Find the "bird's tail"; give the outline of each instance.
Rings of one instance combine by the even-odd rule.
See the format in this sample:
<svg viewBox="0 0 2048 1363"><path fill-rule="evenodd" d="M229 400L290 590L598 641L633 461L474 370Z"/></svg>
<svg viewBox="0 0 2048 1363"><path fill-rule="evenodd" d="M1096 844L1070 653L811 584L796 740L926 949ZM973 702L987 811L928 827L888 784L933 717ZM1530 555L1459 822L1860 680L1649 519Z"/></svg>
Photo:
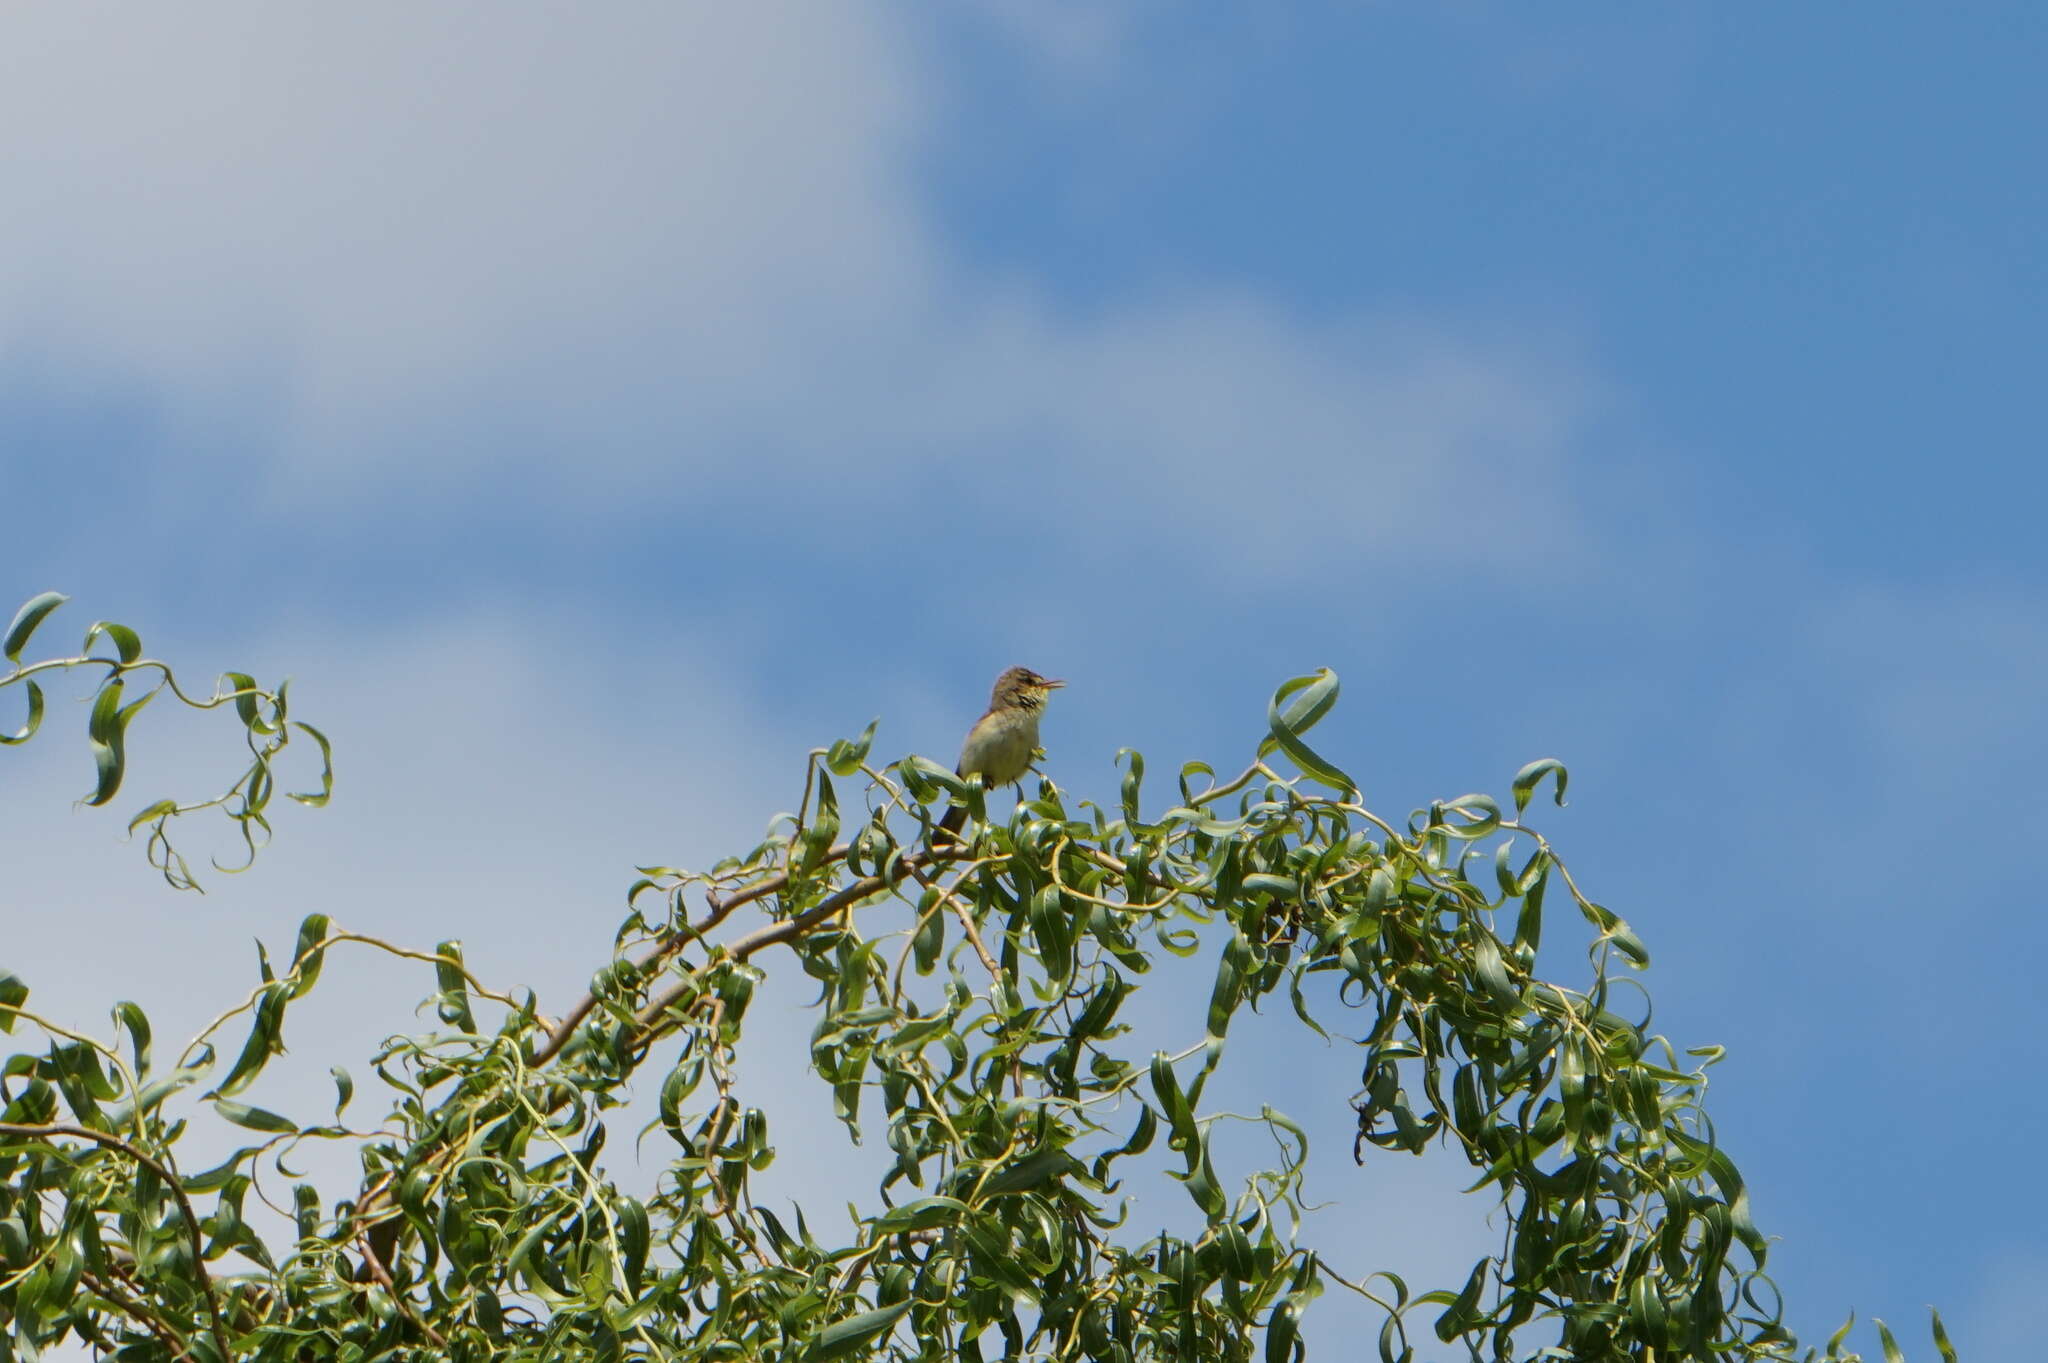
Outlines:
<svg viewBox="0 0 2048 1363"><path fill-rule="evenodd" d="M934 846L942 846L957 842L967 817L967 808L960 804L952 804L947 810L937 826L932 839Z"/></svg>

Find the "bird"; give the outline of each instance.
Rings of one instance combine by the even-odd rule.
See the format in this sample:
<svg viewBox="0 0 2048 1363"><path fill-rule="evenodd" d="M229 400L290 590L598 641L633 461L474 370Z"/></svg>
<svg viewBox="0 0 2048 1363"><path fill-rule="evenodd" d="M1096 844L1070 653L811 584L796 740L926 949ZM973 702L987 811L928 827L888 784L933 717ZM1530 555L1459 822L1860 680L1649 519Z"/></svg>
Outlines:
<svg viewBox="0 0 2048 1363"><path fill-rule="evenodd" d="M988 709L967 732L955 773L961 777L980 776L985 787L1020 784L1038 750L1040 717L1050 692L1066 685L1063 680L1046 678L1025 667L1012 666L995 680ZM955 841L968 816L965 805L956 803L946 811L933 838L935 845Z"/></svg>

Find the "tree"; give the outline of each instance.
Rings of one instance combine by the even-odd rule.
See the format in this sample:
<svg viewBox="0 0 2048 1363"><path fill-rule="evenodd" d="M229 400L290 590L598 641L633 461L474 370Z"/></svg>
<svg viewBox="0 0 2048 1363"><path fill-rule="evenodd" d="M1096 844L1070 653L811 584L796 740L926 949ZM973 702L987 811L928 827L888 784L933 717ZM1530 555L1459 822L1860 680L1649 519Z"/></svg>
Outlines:
<svg viewBox="0 0 2048 1363"><path fill-rule="evenodd" d="M1353 781L1306 739L1339 698L1326 671L1279 687L1249 765L1228 779L1189 763L1165 799L1147 798L1143 758L1127 751L1118 808L1075 805L1049 780L1005 822L991 822L982 789L919 757L872 765L873 730L812 753L798 805L760 845L704 871L646 867L593 992L558 1016L470 974L457 942L413 952L307 918L288 959L165 1065L135 1004L115 1004L110 1040L35 1014L20 978L0 972L0 1027L37 1040L0 1068L0 1357L23 1357L75 1336L120 1359L1090 1359L1302 1359L1302 1314L1325 1291L1361 1293L1383 1309L1379 1358L1794 1359L1741 1179L1700 1105L1713 1047L1680 1052L1624 1012L1614 986L1648 965L1645 949L1620 916L1588 897L1525 813L1541 791L1565 798L1564 766L1532 762L1510 782L1512 813L1484 794L1438 802L1395 824L1360 805ZM1382 1160L1440 1145L1464 1155L1507 1227L1503 1248L1442 1291L1328 1262L1297 1233L1306 1138L1285 1115L1261 1112L1283 1155L1236 1188L1218 1179L1203 1100L1234 1017L1282 993L1306 1029L1333 1006L1360 1037L1356 1157ZM22 663L29 638L62 597L32 599L0 642L0 688L27 696L26 742L44 715L39 677L81 670L99 678L88 729L101 805L119 791L125 728L154 694L237 715L254 760L223 797L143 808L150 860L177 886L196 884L169 836L174 819L209 808L237 821L252 857L267 835L274 766L296 733L319 748L318 805L332 788L326 739L287 713L286 694L231 671L209 696L189 696L124 626L94 624L79 655ZM756 985L776 967L801 969L820 989L811 1059L849 1133L877 1124L895 1160L850 1238L752 1200L749 1179L773 1158L769 1129L731 1071ZM335 1119L310 1126L237 1100L278 1051L286 1015L343 946L431 965L437 1031L393 1040L374 1061L391 1107L374 1127L345 1125L355 1084L340 1071ZM1163 956L1190 958L1211 982L1205 1033L1179 1053L1123 1054L1121 1012ZM651 1196L633 1197L605 1174L607 1124L635 1084L657 1088L666 1166ZM1186 1237L1126 1228L1120 1190L1155 1143L1170 1155L1199 1229ZM362 1176L340 1196L289 1171L308 1141L353 1148ZM256 1138L203 1172L177 1162L191 1119L210 1116ZM1577 988L1537 976L1538 943L1568 929L1584 939L1590 972ZM974 816L966 842L933 846L934 808L958 799ZM292 1210L266 1225L250 1194ZM1840 1333L1812 1357L1848 1358Z"/></svg>

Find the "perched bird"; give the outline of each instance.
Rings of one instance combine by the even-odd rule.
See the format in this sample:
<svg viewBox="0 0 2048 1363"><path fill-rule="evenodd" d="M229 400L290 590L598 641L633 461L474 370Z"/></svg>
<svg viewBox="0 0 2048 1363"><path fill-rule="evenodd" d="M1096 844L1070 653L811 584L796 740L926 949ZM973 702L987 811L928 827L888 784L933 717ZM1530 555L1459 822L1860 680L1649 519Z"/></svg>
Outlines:
<svg viewBox="0 0 2048 1363"><path fill-rule="evenodd" d="M1040 716L1050 692L1065 685L1064 681L1045 678L1025 667L1011 667L1001 674L994 685L988 710L968 731L955 773L963 778L978 775L987 789L1007 784L1020 784L1038 749ZM964 805L955 804L946 811L934 836L935 845L955 841L968 815Z"/></svg>

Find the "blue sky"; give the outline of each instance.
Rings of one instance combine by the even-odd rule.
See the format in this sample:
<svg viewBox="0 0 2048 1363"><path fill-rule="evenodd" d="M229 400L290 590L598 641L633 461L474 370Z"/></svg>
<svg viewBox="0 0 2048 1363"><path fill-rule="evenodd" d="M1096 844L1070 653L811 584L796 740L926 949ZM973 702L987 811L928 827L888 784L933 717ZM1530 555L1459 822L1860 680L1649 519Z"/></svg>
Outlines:
<svg viewBox="0 0 2048 1363"><path fill-rule="evenodd" d="M881 749L949 755L997 669L1016 661L1071 679L1046 724L1053 774L1086 794L1112 791L1117 747L1226 765L1250 751L1277 682L1327 664L1347 683L1325 741L1386 813L1506 780L1539 755L1572 764L1574 804L1545 818L1580 879L1647 939L1660 1027L1681 1044L1728 1043L1714 1086L1721 1137L1748 1175L1795 1325L1816 1343L1852 1308L1910 1330L1938 1303L1968 1357L2012 1356L2048 1283L2048 1246L2023 1176L2048 1108L2023 1068L2044 1023L2029 797L2048 750L2038 690L2048 646L2036 376L2044 339L2038 8L1436 5L1167 6L990 1L946 7L357 5L316 16L249 4L154 13L91 3L9 12L0 49L0 597L70 591L64 633L106 615L186 666L286 673L341 746L335 808L286 823L266 865L202 901L158 891L108 815L69 811L86 759L75 734L5 758L0 797L36 836L11 849L9 966L86 1018L117 994L177 1008L244 987L250 934L280 942L309 907L417 942L460 935L506 978L569 994L609 937L630 864L709 862L794 802L803 751L883 716ZM202 732L138 746L138 801L212 752ZM1341 1142L1324 1144L1323 1194L1371 1210L1400 1176L1349 1170ZM81 920L109 945L78 959Z"/></svg>

